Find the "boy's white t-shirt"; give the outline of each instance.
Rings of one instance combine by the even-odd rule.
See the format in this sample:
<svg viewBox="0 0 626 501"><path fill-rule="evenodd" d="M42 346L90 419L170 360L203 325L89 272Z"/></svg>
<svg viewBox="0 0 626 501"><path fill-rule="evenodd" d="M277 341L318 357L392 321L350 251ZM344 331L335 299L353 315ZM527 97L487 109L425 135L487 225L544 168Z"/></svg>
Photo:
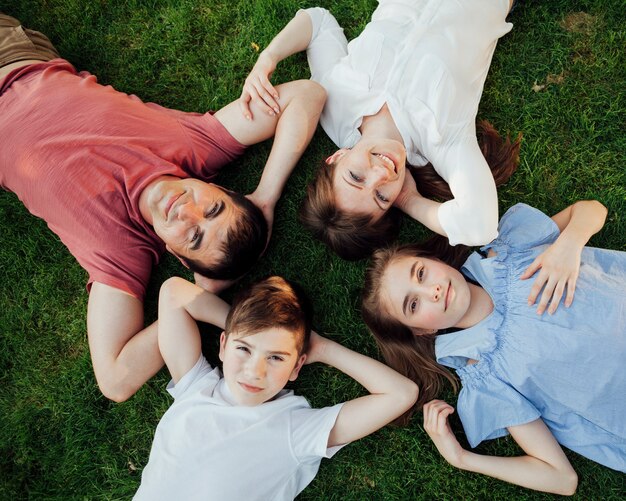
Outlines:
<svg viewBox="0 0 626 501"><path fill-rule="evenodd" d="M342 446L327 448L327 441L343 403L320 409L311 409L305 398L294 395L292 391L282 390L274 400L252 407L236 406L218 367L213 369L202 355L195 366L174 385L171 381L167 388L175 400L162 418L157 427L148 463L142 472L142 481L134 500L205 500L209 499L230 500L291 500L307 486L315 476L323 457L331 458Z"/></svg>

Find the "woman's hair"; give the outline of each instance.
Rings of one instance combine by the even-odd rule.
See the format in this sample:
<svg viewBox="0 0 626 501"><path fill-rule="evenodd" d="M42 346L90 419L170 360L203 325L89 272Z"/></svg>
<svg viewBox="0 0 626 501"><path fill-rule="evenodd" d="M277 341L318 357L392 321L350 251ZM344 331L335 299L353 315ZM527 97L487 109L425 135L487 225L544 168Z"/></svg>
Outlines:
<svg viewBox="0 0 626 501"><path fill-rule="evenodd" d="M399 232L401 220L400 211L393 206L379 219L374 221L372 216L346 213L337 207L333 186L334 164L323 163L312 183L307 188L307 193L300 212L300 221L310 230L314 236L330 247L336 254L345 259L354 260L366 257L375 249L395 240ZM502 185L511 177L518 165L521 134L513 141L509 137L503 138L488 121L482 120L477 123L478 140L483 154L491 170L496 186ZM424 197L447 200L452 198L452 194L446 181L438 175L431 163L422 167L408 168L416 181L418 190Z"/></svg>
<svg viewBox="0 0 626 501"><path fill-rule="evenodd" d="M467 256L469 248L462 246L449 247L445 238L437 236L422 244L397 245L389 248L377 250L373 255L367 270L362 297L362 317L372 333L387 364L401 374L414 381L419 387L419 397L414 407L396 420L396 424L406 424L414 412L421 409L425 403L434 398L440 393L446 380L451 384L455 392L458 390L458 383L455 376L447 369L436 362L434 346L435 334L428 331L416 332L388 315L381 301L381 286L383 276L389 264L396 259L407 256L413 257L420 256L441 260L454 267L458 268Z"/></svg>
<svg viewBox="0 0 626 501"><path fill-rule="evenodd" d="M307 193L300 211L300 219L304 226L310 230L315 237L325 243L337 254L342 258L348 260L357 260L367 257L373 249L383 246L391 239L396 237L400 229L401 217L400 211L394 207L390 208L383 216L375 221L372 216L365 214L352 214L339 209L336 204L333 186L334 165L323 162L314 179L307 187Z"/></svg>

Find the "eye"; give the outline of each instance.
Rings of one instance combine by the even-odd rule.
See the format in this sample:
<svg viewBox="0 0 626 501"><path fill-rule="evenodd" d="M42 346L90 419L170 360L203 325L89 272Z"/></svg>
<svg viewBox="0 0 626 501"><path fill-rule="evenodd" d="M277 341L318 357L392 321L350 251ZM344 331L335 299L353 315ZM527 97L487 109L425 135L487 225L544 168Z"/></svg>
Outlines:
<svg viewBox="0 0 626 501"><path fill-rule="evenodd" d="M272 355L271 357L270 355L270 360L275 361L284 361L284 358L282 356L276 355Z"/></svg>
<svg viewBox="0 0 626 501"><path fill-rule="evenodd" d="M375 193L377 199L384 203L388 203L389 201L390 200L381 193L377 189Z"/></svg>
<svg viewBox="0 0 626 501"><path fill-rule="evenodd" d="M219 203L217 203L213 205L213 207L206 213L205 214L205 218L209 218L217 213L220 208L221 204Z"/></svg>
<svg viewBox="0 0 626 501"><path fill-rule="evenodd" d="M422 282L424 275L424 267L421 267L417 272L417 277L419 282Z"/></svg>
<svg viewBox="0 0 626 501"><path fill-rule="evenodd" d="M245 352L245 353L249 353L250 351L248 347L241 345L240 345L236 347L237 350Z"/></svg>
<svg viewBox="0 0 626 501"><path fill-rule="evenodd" d="M192 236L190 240L191 243L193 243L197 241L199 237L200 233L200 232L199 228L196 227Z"/></svg>
<svg viewBox="0 0 626 501"><path fill-rule="evenodd" d="M416 310L418 305L418 301L416 297L415 299L412 300L409 305L409 310L411 313L415 313Z"/></svg>
<svg viewBox="0 0 626 501"><path fill-rule="evenodd" d="M361 182L362 180L362 178L354 173L355 172L349 171L350 178L356 182Z"/></svg>

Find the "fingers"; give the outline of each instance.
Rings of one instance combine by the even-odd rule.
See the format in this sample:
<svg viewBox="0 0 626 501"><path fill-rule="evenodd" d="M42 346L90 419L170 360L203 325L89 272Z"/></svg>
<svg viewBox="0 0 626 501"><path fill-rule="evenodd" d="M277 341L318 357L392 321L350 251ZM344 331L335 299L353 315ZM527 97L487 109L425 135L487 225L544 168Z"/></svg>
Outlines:
<svg viewBox="0 0 626 501"><path fill-rule="evenodd" d="M567 286L567 293L566 298L564 303L566 307L570 307L573 302L576 285L577 280L577 276L574 276L569 279Z"/></svg>
<svg viewBox="0 0 626 501"><path fill-rule="evenodd" d="M553 295L557 284L556 280L548 279L544 287L536 312L538 315L542 315L545 311L549 302Z"/></svg>
<svg viewBox="0 0 626 501"><path fill-rule="evenodd" d="M555 313L556 309L557 309L565 289L566 283L565 281L559 281L556 285L550 301L550 305L547 312L551 315Z"/></svg>
<svg viewBox="0 0 626 501"><path fill-rule="evenodd" d="M251 97L249 93L244 90L238 101L239 101L239 106L242 113L244 117L248 120L252 120L253 116L249 106L249 104Z"/></svg>
<svg viewBox="0 0 626 501"><path fill-rule="evenodd" d="M424 405L423 411L424 427L425 431L430 435L444 435L449 431L447 420L448 416L454 412L454 408L445 402L440 400L433 400Z"/></svg>
<svg viewBox="0 0 626 501"><path fill-rule="evenodd" d="M528 305L533 305L542 289L546 283L548 279L548 274L542 270L537 277L534 282L531 288L528 298ZM533 265L530 266L529 269L531 269ZM532 272L535 273L536 270Z"/></svg>
<svg viewBox="0 0 626 501"><path fill-rule="evenodd" d="M541 267L541 262L538 256L524 272L520 277L521 281L529 278ZM534 298L532 303L529 304L534 304ZM529 296L529 300L530 302L530 298Z"/></svg>

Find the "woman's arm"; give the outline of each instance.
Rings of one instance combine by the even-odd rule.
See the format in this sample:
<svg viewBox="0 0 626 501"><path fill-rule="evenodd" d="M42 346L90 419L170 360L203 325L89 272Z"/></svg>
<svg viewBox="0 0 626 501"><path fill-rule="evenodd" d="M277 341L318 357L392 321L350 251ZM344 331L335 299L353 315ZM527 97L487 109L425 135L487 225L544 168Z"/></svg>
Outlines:
<svg viewBox="0 0 626 501"><path fill-rule="evenodd" d="M462 448L451 431L447 418L455 409L442 400L434 400L424 405L424 428L444 458L452 465L461 469L486 475L531 489L563 495L571 495L575 493L578 481L576 474L560 446L541 418L523 425L509 427L508 430L513 438L527 455L514 457L503 457L479 455Z"/></svg>
<svg viewBox="0 0 626 501"><path fill-rule="evenodd" d="M223 328L230 306L218 297L179 277L172 277L163 283L160 290L158 312L159 316L158 325L158 341L159 349L175 384L195 365L201 355L201 343L200 334L196 321L203 321Z"/></svg>
<svg viewBox="0 0 626 501"><path fill-rule="evenodd" d="M328 439L328 447L345 444L366 436L381 428L408 410L416 401L419 389L415 383L383 364L366 356L362 355L317 334L312 332L310 348L307 355L306 363L321 362L336 368L361 384L371 394L347 402L343 405Z"/></svg>
<svg viewBox="0 0 626 501"><path fill-rule="evenodd" d="M291 55L306 49L311 41L312 31L312 24L309 15L301 10L276 36L267 47L260 54L253 68L245 81L242 93L239 99L239 104L242 112L248 120L252 119L253 115L250 109L250 101L254 101L260 109L272 116L280 112L279 93L270 82L270 78L278 63Z"/></svg>
<svg viewBox="0 0 626 501"><path fill-rule="evenodd" d="M567 291L564 303L567 308L572 304L579 271L581 254L584 247L592 236L603 227L608 210L598 201L591 200L577 202L552 217L561 232L556 241L537 257L519 278L525 280L538 273L528 298L528 305L534 304L542 289L543 291L537 309L537 314L542 314L550 301L548 313L553 314L556 310L566 287Z"/></svg>

